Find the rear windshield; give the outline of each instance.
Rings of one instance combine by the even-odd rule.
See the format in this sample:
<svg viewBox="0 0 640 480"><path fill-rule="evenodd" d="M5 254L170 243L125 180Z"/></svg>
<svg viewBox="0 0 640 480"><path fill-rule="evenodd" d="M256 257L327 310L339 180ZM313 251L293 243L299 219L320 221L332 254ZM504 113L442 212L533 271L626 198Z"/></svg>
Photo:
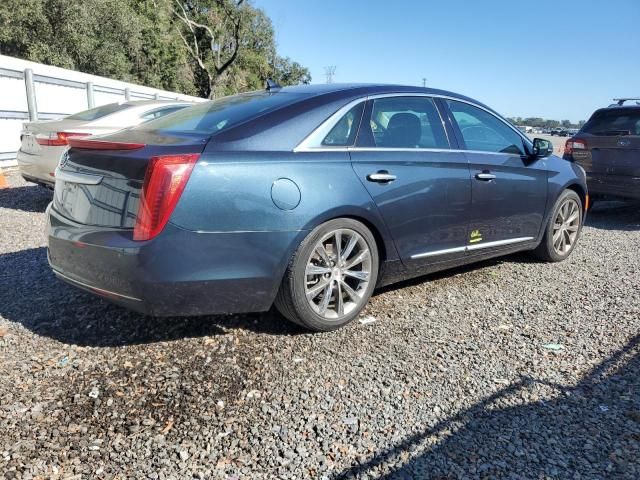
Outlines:
<svg viewBox="0 0 640 480"><path fill-rule="evenodd" d="M211 135L229 127L238 124L267 112L272 111L295 102L304 96L303 94L285 93L256 92L245 94L237 95L199 104L182 110L171 115L150 121L138 127L137 130L167 133L182 133L187 132Z"/></svg>
<svg viewBox="0 0 640 480"><path fill-rule="evenodd" d="M605 110L595 113L592 117L582 128L582 132L597 135L640 135L640 108L632 109L617 109Z"/></svg>
<svg viewBox="0 0 640 480"><path fill-rule="evenodd" d="M76 120L80 120L89 121L98 119L103 117L126 109L131 107L133 105L126 104L112 103L105 105L101 106L88 110L77 113L66 117L67 119Z"/></svg>

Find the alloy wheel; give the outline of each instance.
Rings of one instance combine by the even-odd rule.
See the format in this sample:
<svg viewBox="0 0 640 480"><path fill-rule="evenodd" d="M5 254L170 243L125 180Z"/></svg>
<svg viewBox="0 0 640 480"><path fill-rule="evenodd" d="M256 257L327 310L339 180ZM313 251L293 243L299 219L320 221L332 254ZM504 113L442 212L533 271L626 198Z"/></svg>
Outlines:
<svg viewBox="0 0 640 480"><path fill-rule="evenodd" d="M369 247L363 237L355 231L350 229L337 229L326 234L316 243L306 264L305 277L305 294L311 308L317 315L329 320L339 320L362 305L371 276L372 257Z"/></svg>
<svg viewBox="0 0 640 480"><path fill-rule="evenodd" d="M561 205L557 212L553 227L553 246L555 251L560 255L567 255L572 249L577 239L580 228L581 221L580 208L577 202L572 198L567 198Z"/></svg>

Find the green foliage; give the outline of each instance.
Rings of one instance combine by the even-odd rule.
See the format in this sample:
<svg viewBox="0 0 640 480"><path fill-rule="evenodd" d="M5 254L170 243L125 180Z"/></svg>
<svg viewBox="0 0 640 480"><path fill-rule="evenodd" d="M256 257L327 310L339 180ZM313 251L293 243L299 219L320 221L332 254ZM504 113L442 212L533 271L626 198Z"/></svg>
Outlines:
<svg viewBox="0 0 640 480"><path fill-rule="evenodd" d="M528 126L536 128L557 128L561 126L565 128L577 128L582 126L586 121L582 120L577 124L572 124L569 120L563 120L562 122L555 120L550 120L537 117L529 117L525 118L519 117L507 118L511 123L517 126Z"/></svg>
<svg viewBox="0 0 640 480"><path fill-rule="evenodd" d="M263 87L266 78L273 78L284 84L302 83L311 79L308 70L297 63L277 56L272 22L263 12L242 1L221 0L31 0L1 0L0 9L0 53L33 61L164 89L202 96L224 95ZM193 31L176 14L182 12L205 28L194 27ZM193 56L194 39L201 58Z"/></svg>
<svg viewBox="0 0 640 480"><path fill-rule="evenodd" d="M263 87L267 78L278 79L285 85L307 82L311 79L309 71L297 63L277 56L272 22L262 10L255 8L243 0L170 0L174 15L174 26L193 63L202 96L215 97Z"/></svg>
<svg viewBox="0 0 640 480"><path fill-rule="evenodd" d="M296 84L307 84L311 82L311 76L309 70L301 65L297 62L291 61L289 57L283 58L277 56L275 64L273 67L273 74L272 79L274 80L282 86Z"/></svg>

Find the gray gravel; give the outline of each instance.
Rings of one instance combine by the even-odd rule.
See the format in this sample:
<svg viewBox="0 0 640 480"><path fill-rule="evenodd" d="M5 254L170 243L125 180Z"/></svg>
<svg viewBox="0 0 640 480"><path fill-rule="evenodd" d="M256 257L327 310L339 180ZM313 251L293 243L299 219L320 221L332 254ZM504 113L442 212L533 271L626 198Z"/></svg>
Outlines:
<svg viewBox="0 0 640 480"><path fill-rule="evenodd" d="M521 254L429 277L384 290L373 298L365 314L377 320L364 326L360 321L332 334L306 334L274 313L218 317L155 319L128 312L58 282L47 268L43 212L52 194L11 176L13 188L0 193L0 478L329 478L640 478L640 208L611 202L595 208L577 250L567 262L553 265L538 263Z"/></svg>

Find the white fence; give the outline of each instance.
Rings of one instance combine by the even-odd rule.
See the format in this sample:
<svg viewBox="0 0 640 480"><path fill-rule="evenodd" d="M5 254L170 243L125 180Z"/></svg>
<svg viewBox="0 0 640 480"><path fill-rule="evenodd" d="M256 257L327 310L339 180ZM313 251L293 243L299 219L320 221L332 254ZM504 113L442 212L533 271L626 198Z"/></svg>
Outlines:
<svg viewBox="0 0 640 480"><path fill-rule="evenodd" d="M199 101L203 99L128 83L97 76L0 55L0 166L8 166L15 163L15 156L20 144L20 133L24 121L55 119L100 105L124 100L163 99L173 99Z"/></svg>

